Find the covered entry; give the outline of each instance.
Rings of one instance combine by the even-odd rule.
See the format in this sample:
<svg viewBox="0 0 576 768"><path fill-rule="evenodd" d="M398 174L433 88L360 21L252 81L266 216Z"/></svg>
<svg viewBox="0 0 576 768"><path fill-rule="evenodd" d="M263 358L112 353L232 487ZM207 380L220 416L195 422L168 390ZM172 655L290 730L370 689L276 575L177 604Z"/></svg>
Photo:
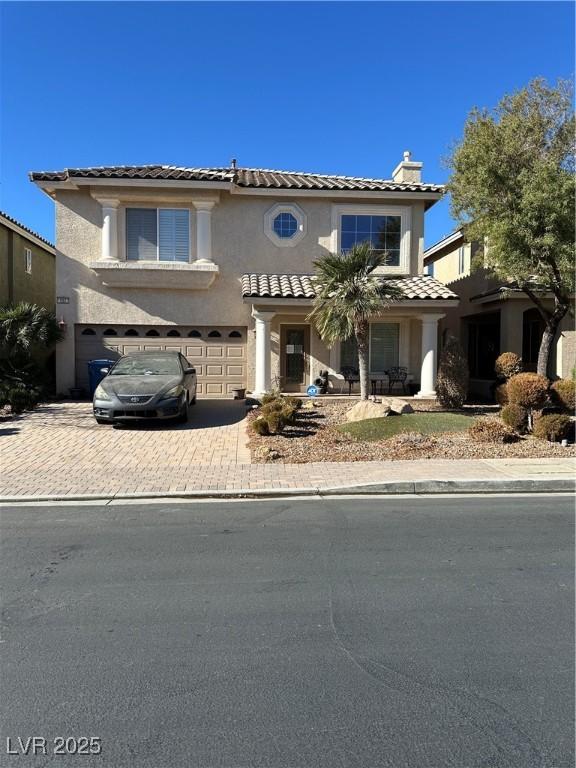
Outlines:
<svg viewBox="0 0 576 768"><path fill-rule="evenodd" d="M88 389L88 360L102 358L115 359L132 351L173 349L181 352L196 369L198 378L198 393L199 397L218 398L231 398L233 389L246 386L246 327L161 326L77 325L75 331L76 382L78 387Z"/></svg>

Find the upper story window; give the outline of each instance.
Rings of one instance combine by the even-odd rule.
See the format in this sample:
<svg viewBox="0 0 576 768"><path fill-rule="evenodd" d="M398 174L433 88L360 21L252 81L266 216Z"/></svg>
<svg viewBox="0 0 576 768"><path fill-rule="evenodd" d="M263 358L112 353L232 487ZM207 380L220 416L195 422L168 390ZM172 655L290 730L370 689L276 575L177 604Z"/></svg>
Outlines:
<svg viewBox="0 0 576 768"><path fill-rule="evenodd" d="M410 274L410 247L411 207L391 205L334 204L332 208L332 238L331 249L335 252L346 252L354 246L368 242L373 250L387 254L387 259L382 271L393 274Z"/></svg>
<svg viewBox="0 0 576 768"><path fill-rule="evenodd" d="M187 262L190 260L190 215L188 209L150 208L126 208L126 258L129 260Z"/></svg>
<svg viewBox="0 0 576 768"><path fill-rule="evenodd" d="M458 274L460 275L464 273L466 264L465 263L465 249L462 245L458 250Z"/></svg>
<svg viewBox="0 0 576 768"><path fill-rule="evenodd" d="M425 274L426 274L433 277L434 275L434 262L430 262L425 268Z"/></svg>
<svg viewBox="0 0 576 768"><path fill-rule="evenodd" d="M289 212L278 213L273 222L273 229L277 236L283 239L286 238L290 238L294 236L297 230L298 224L294 215Z"/></svg>
<svg viewBox="0 0 576 768"><path fill-rule="evenodd" d="M26 247L24 251L25 259L25 271L28 275L32 273L32 253L31 249L27 248Z"/></svg>
<svg viewBox="0 0 576 768"><path fill-rule="evenodd" d="M356 245L366 242L370 243L373 250L388 254L387 266L400 266L401 217L385 215L341 215L341 250L346 251Z"/></svg>
<svg viewBox="0 0 576 768"><path fill-rule="evenodd" d="M264 219L264 229L267 236L275 245L283 247L290 247L295 245L306 235L306 216L302 209L296 204L276 204L266 212Z"/></svg>

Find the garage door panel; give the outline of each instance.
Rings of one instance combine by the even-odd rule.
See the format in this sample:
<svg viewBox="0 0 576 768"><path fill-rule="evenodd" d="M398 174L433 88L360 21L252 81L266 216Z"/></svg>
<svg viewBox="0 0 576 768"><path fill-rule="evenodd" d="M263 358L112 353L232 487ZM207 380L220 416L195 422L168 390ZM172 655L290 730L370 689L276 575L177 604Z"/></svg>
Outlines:
<svg viewBox="0 0 576 768"><path fill-rule="evenodd" d="M233 389L246 386L246 350L245 346L246 328L241 329L226 327L203 327L193 326L194 330L200 332L201 338L189 339L188 334L193 327L180 326L176 329L181 336L165 337L161 327L140 326L82 325L76 327L76 373L77 385L88 390L88 362L93 359L104 358L117 359L120 355L143 350L150 351L179 350L196 370L198 381L197 392L199 396L210 397L231 397ZM124 335L128 328L137 330L139 336L144 337L149 330L156 330L161 334L158 338L137 340L132 333L127 339ZM117 336L102 336L104 330L110 328L117 332ZM221 336L210 337L209 333L218 330ZM236 342L234 335L230 340L230 333L241 333ZM95 333L81 334L87 327ZM223 344L223 338L227 338L227 342Z"/></svg>

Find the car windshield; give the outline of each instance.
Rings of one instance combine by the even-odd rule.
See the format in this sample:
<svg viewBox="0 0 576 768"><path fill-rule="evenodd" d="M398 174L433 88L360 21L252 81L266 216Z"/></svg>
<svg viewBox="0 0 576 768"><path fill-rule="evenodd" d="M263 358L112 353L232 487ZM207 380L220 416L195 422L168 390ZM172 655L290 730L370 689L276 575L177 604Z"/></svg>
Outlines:
<svg viewBox="0 0 576 768"><path fill-rule="evenodd" d="M128 375L132 376L149 375L176 375L182 372L177 357L173 356L157 356L127 357L123 358L118 361L110 373L110 375L115 376Z"/></svg>

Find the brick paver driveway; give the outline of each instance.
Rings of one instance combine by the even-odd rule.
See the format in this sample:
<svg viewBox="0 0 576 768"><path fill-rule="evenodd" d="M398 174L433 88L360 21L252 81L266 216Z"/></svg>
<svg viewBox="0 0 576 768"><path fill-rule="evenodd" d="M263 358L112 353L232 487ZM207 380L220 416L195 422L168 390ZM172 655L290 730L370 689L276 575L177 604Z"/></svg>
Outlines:
<svg viewBox="0 0 576 768"><path fill-rule="evenodd" d="M245 403L241 401L202 400L192 409L189 423L185 425L167 423L120 426L97 425L92 415L90 403L57 403L43 406L16 419L0 423L0 496L13 494L104 493L152 491L184 491L190 484L197 485L199 478L210 479L212 469L250 463L250 454L246 444Z"/></svg>

